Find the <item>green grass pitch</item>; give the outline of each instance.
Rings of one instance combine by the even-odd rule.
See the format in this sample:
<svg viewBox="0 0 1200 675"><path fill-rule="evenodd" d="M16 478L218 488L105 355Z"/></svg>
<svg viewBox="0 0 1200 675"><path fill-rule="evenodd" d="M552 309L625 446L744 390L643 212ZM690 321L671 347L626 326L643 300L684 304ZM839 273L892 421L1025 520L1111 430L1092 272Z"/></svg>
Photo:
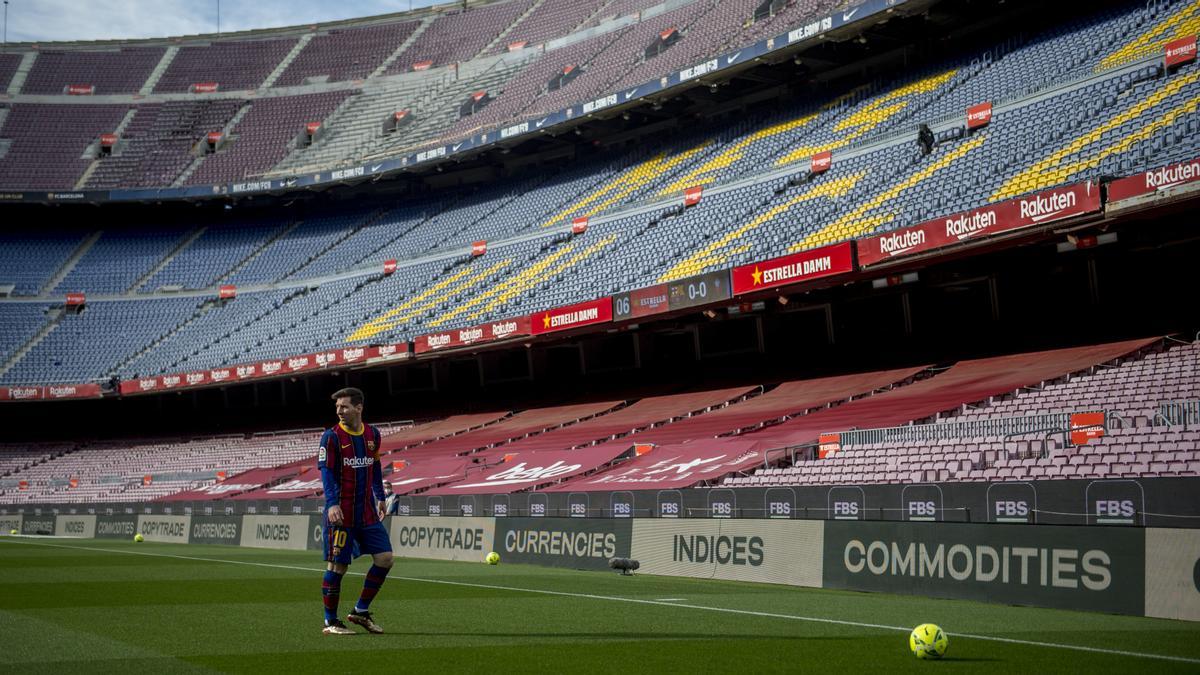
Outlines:
<svg viewBox="0 0 1200 675"><path fill-rule="evenodd" d="M235 547L0 537L0 672L163 673L252 672L320 673L399 672L838 672L1200 672L1200 625L1183 622L889 595L804 589L780 586L577 571L521 565L399 560L372 608L386 634L337 637L321 635L320 562L315 552L268 551ZM952 637L946 660L921 662L909 653L904 629L925 622L939 623ZM358 560L343 584L343 614L356 599L368 560Z"/></svg>

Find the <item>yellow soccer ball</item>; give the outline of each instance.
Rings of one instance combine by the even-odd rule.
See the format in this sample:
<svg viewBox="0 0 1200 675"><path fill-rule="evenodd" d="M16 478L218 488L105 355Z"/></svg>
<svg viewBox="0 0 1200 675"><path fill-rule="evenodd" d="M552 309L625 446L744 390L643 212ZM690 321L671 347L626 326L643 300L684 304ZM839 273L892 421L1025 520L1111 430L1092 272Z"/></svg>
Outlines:
<svg viewBox="0 0 1200 675"><path fill-rule="evenodd" d="M144 541L144 536L140 533L134 535L134 541L139 543Z"/></svg>
<svg viewBox="0 0 1200 675"><path fill-rule="evenodd" d="M499 554L493 551L487 554L485 558L485 562L489 565L494 565L499 564L500 558Z"/></svg>
<svg viewBox="0 0 1200 675"><path fill-rule="evenodd" d="M910 648L916 657L922 659L938 659L945 655L948 645L948 636L938 625L927 623L916 627L910 635Z"/></svg>

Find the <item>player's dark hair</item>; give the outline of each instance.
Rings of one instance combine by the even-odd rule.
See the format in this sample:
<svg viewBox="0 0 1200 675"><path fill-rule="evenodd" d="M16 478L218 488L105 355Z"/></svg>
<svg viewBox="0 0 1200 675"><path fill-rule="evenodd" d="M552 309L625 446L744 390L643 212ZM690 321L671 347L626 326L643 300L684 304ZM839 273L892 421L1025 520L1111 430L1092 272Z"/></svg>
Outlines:
<svg viewBox="0 0 1200 675"><path fill-rule="evenodd" d="M361 406L364 402L364 393L358 388L349 387L338 390L332 394L331 399L336 401L341 398L350 398L351 405L356 406Z"/></svg>

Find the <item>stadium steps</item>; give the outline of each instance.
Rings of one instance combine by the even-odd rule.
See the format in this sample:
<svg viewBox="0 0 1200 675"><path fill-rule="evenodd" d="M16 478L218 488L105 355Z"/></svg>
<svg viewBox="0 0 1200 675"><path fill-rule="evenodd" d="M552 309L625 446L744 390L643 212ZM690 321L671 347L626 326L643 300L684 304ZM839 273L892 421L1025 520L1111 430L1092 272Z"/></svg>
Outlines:
<svg viewBox="0 0 1200 675"><path fill-rule="evenodd" d="M169 264L184 250L200 237L208 229L207 226L200 226L194 230L188 235L174 248L154 267L132 284L126 293L135 293L147 282L160 272Z"/></svg>
<svg viewBox="0 0 1200 675"><path fill-rule="evenodd" d="M358 222L358 224L350 228L340 237L314 254L294 268L279 277L279 279L286 279L300 272L306 267L326 253L365 228L375 224L387 214L390 210L386 208L380 208Z"/></svg>
<svg viewBox="0 0 1200 675"><path fill-rule="evenodd" d="M172 337L217 306L218 300L209 299L205 301L188 317L138 351L131 354L116 364L109 370L109 374L120 374L124 368ZM191 237L189 242L195 238Z"/></svg>
<svg viewBox="0 0 1200 675"><path fill-rule="evenodd" d="M20 94L25 81L29 73L32 69L34 62L37 56L37 52L32 51L24 53L21 61L8 86L7 92L10 96Z"/></svg>
<svg viewBox="0 0 1200 675"><path fill-rule="evenodd" d="M10 111L10 108L6 107L0 109L0 131L2 131Z"/></svg>
<svg viewBox="0 0 1200 675"><path fill-rule="evenodd" d="M215 284L220 284L234 275L260 256L273 244L277 241L285 237L301 225L304 221L299 219L278 230L274 235L267 239L255 250L222 275L216 279Z"/></svg>
<svg viewBox="0 0 1200 675"><path fill-rule="evenodd" d="M254 103L247 102L242 105L221 130L222 135L229 145L236 143L237 138L232 132L249 111ZM210 155L202 153L193 160L189 164L172 183L170 187L182 187L190 177Z"/></svg>
<svg viewBox="0 0 1200 675"><path fill-rule="evenodd" d="M74 190L83 190L92 175L101 165L102 160L96 158L91 162L74 186ZM120 138L134 118L137 111L136 108L131 107L113 132ZM96 157L98 140L95 143L91 144L85 152L86 155ZM2 120L0 120L0 127L2 127Z"/></svg>
<svg viewBox="0 0 1200 675"><path fill-rule="evenodd" d="M46 283L39 290L39 296L48 293L57 287L75 267L79 261L103 235L103 230L98 230L84 240L72 254Z"/></svg>
<svg viewBox="0 0 1200 675"><path fill-rule="evenodd" d="M494 39L473 56L472 58L479 58L486 54L495 46L501 44L508 35L527 18L540 8L547 0L536 0L522 14L517 17Z"/></svg>
<svg viewBox="0 0 1200 675"><path fill-rule="evenodd" d="M370 78L376 78L386 73L391 64L405 52L413 43L417 41L420 37L436 19L436 16L431 16L423 19L421 23L393 52L371 73Z"/></svg>
<svg viewBox="0 0 1200 675"><path fill-rule="evenodd" d="M163 75L170 66L180 49L178 46L168 46L159 62L152 71L139 91L139 95L144 96L152 94L155 87Z"/></svg>
<svg viewBox="0 0 1200 675"><path fill-rule="evenodd" d="M30 351L35 347L58 326L63 313L63 309L50 309L48 313L49 318L41 330L20 347L2 364L0 364L0 376L4 375Z"/></svg>
<svg viewBox="0 0 1200 675"><path fill-rule="evenodd" d="M259 89L264 89L272 87L279 78L294 61L307 44L313 39L316 33L306 33L300 37L291 50L268 76L260 86Z"/></svg>

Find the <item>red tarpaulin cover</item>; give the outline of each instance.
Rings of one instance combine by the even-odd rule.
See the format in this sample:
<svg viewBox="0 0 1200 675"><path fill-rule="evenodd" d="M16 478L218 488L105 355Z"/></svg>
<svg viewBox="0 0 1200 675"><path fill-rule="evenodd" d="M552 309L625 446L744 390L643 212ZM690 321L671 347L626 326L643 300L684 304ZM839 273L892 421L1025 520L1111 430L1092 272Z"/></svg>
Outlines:
<svg viewBox="0 0 1200 675"><path fill-rule="evenodd" d="M609 445L565 451L527 452L513 454L507 461L487 469L472 473L464 480L428 491L429 495L480 494L511 493L566 479L603 466L618 456L631 452L631 444L623 446Z"/></svg>
<svg viewBox="0 0 1200 675"><path fill-rule="evenodd" d="M224 481L213 485L162 497L159 501L205 500L229 498L235 493L239 493L254 490L270 483L299 473L300 468L293 463L279 467L257 468L229 477Z"/></svg>
<svg viewBox="0 0 1200 675"><path fill-rule="evenodd" d="M790 420L746 437L764 442L771 448L815 443L820 433L894 426L956 408L962 404L976 401L1051 379L1126 355L1151 343L1160 338L1143 339L1083 347L963 361L935 377L898 389Z"/></svg>
<svg viewBox="0 0 1200 675"><path fill-rule="evenodd" d="M662 489L687 487L701 481L717 479L729 473L764 464L762 444L754 441L731 438L713 438L683 444L660 446L632 460L623 462L610 469L596 474L575 479L543 490L562 492L607 490Z"/></svg>
<svg viewBox="0 0 1200 675"><path fill-rule="evenodd" d="M424 459L407 462L404 467L385 476L385 480L391 483L394 494L405 494L429 487L441 485L463 479L467 475L467 471L472 462L467 457L453 457L444 459Z"/></svg>

